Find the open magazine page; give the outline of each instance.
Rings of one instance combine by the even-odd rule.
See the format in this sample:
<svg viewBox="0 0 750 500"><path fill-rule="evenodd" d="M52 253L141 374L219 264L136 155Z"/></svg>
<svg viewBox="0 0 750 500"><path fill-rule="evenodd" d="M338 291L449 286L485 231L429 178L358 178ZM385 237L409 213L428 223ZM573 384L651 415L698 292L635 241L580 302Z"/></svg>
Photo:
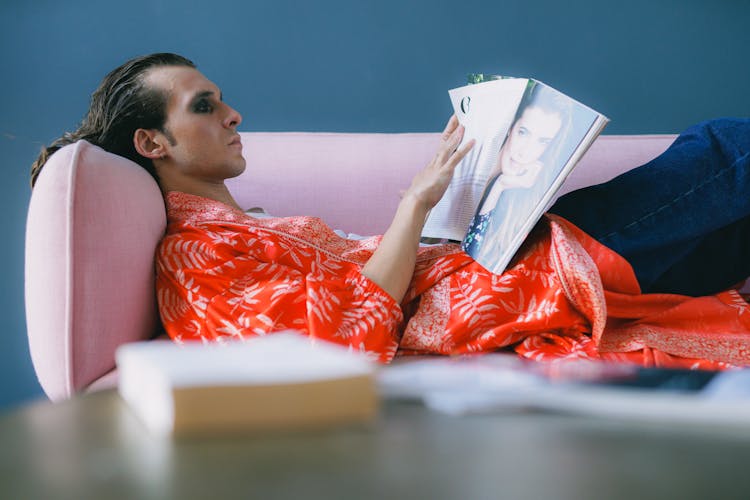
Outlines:
<svg viewBox="0 0 750 500"><path fill-rule="evenodd" d="M604 116L540 82L530 80L511 126L501 145L478 206L462 244L464 250L485 268L495 273L502 273L567 176L607 122Z"/></svg>
<svg viewBox="0 0 750 500"><path fill-rule="evenodd" d="M423 229L422 236L455 240L459 241L463 239L489 177L492 166L496 162L499 148L513 119L527 83L527 79L508 79L490 81L458 88L449 91L455 114L465 129L462 145L473 138L476 142L472 149L456 168L453 179L442 199L431 211Z"/></svg>
<svg viewBox="0 0 750 500"><path fill-rule="evenodd" d="M719 372L640 367L635 365L614 364L596 360L561 360L545 363L527 361L507 352L440 358L404 358L380 369L377 376L379 392L386 398L420 400L430 409L453 415L512 412L521 410L549 411L639 421L697 425L721 425L750 427L750 370Z"/></svg>

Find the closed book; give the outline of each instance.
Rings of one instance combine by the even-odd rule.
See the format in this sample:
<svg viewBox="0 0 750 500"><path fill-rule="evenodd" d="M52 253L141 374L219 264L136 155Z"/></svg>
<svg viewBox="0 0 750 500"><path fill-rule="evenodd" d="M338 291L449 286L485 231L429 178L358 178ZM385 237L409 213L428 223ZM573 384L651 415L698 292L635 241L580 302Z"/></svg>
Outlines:
<svg viewBox="0 0 750 500"><path fill-rule="evenodd" d="M377 413L378 399L374 378L374 363L360 354L327 342L315 342L303 335L285 332L246 340L207 344L198 342L181 344L159 341L139 342L121 346L116 353L119 376L118 388L121 396L152 432L159 434L218 434L277 429L299 429L371 420Z"/></svg>

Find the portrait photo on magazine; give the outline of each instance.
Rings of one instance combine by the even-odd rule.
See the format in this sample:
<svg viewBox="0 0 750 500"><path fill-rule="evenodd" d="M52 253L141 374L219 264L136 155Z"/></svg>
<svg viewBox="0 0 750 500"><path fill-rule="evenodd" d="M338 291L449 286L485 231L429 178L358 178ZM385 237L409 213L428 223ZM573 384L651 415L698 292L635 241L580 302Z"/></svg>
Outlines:
<svg viewBox="0 0 750 500"><path fill-rule="evenodd" d="M464 129L463 143L473 140L475 145L456 167L452 180L442 199L431 210L422 233L423 238L448 240L460 242L463 250L489 271L498 274L502 273L531 230L541 217L569 174L609 121L605 116L536 79L478 75L469 76L469 84L449 91L454 112Z"/></svg>
<svg viewBox="0 0 750 500"><path fill-rule="evenodd" d="M588 145L584 143L600 115L552 88L534 80L529 80L517 112L489 171L489 178L462 244L463 249L488 270L499 273L503 271L514 254L543 213L548 204Z"/></svg>

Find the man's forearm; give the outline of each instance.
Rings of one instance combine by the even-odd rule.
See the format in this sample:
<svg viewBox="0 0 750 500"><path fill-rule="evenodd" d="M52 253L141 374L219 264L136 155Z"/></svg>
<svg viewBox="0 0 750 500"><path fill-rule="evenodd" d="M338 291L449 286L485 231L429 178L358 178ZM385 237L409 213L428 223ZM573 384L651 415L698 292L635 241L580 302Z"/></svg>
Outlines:
<svg viewBox="0 0 750 500"><path fill-rule="evenodd" d="M362 269L362 274L376 283L397 301L402 301L413 275L421 233L428 210L425 205L415 197L407 195L400 203L390 226L384 235L379 246Z"/></svg>

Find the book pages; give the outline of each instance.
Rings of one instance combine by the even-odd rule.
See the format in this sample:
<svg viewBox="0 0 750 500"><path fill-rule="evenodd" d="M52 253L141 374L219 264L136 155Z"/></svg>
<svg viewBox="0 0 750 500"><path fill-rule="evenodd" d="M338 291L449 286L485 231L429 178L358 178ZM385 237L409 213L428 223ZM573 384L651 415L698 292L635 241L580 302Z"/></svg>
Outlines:
<svg viewBox="0 0 750 500"><path fill-rule="evenodd" d="M449 94L456 116L465 129L462 145L473 139L477 141L472 149L456 167L452 181L442 199L431 211L424 227L422 235L426 237L462 240L479 202L493 166L497 161L497 153L512 121L527 84L527 79L505 79L485 82L450 90Z"/></svg>

